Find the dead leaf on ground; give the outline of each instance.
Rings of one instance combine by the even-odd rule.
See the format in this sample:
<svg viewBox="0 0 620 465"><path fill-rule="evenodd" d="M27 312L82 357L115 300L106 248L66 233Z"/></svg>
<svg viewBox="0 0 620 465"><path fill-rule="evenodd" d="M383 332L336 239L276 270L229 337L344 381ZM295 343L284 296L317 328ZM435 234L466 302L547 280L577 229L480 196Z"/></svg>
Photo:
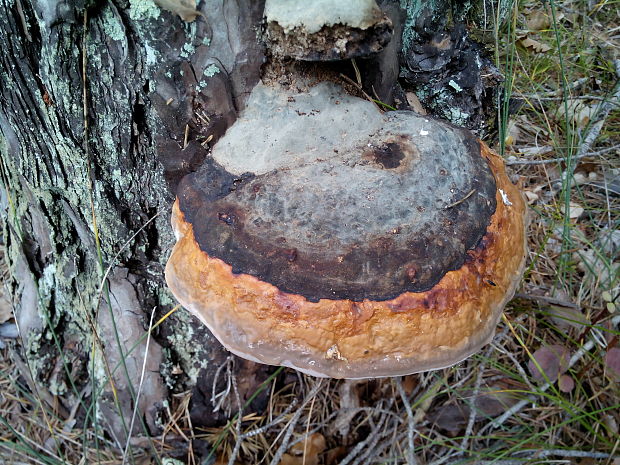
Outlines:
<svg viewBox="0 0 620 465"><path fill-rule="evenodd" d="M573 258L577 264L578 269L584 273L584 282L589 284L594 283L599 283L606 287L611 285L617 279L617 275L620 271L620 263L609 260L598 251L587 247L585 250L573 253Z"/></svg>
<svg viewBox="0 0 620 465"><path fill-rule="evenodd" d="M0 291L0 324L4 323L11 319L13 316L11 303L6 297L2 291Z"/></svg>
<svg viewBox="0 0 620 465"><path fill-rule="evenodd" d="M585 315L580 307L570 307L568 306L551 304L549 307L549 314L554 324L560 329L567 331L572 327L573 328L581 329L586 325L590 324L589 318Z"/></svg>
<svg viewBox="0 0 620 465"><path fill-rule="evenodd" d="M547 307L548 305L548 315L555 326L567 333L572 327L582 331L583 326L590 324L590 319L583 312L583 308L573 303L571 298L563 288L559 287L554 287L551 291L551 297L542 299L539 301Z"/></svg>
<svg viewBox="0 0 620 465"><path fill-rule="evenodd" d="M492 386L482 390L476 399L475 404L478 414L481 419L488 418L492 418L498 416L503 413L518 402L523 397L516 392L497 387Z"/></svg>
<svg viewBox="0 0 620 465"><path fill-rule="evenodd" d="M406 92L406 95L407 101L411 108L417 113L421 115L426 115L427 113L416 94L412 92Z"/></svg>
<svg viewBox="0 0 620 465"><path fill-rule="evenodd" d="M458 434L466 425L469 420L471 409L469 405L473 402L473 405L476 410L476 421L484 421L494 417L498 416L514 405L520 400L520 396L508 390L494 386L481 388L476 398L472 400L473 392L466 398L450 404L446 404L429 414L429 420L441 429L451 434Z"/></svg>
<svg viewBox="0 0 620 465"><path fill-rule="evenodd" d="M599 231L598 237L596 241L596 245L600 248L602 252L609 256L616 257L620 252L620 229L613 229L606 227Z"/></svg>
<svg viewBox="0 0 620 465"><path fill-rule="evenodd" d="M619 432L618 422L616 420L613 415L609 414L605 414L603 417L603 420L605 424L609 430L610 435L614 435L617 436Z"/></svg>
<svg viewBox="0 0 620 465"><path fill-rule="evenodd" d="M345 457L347 452L347 448L343 446L338 446L327 451L325 459L325 465L334 465L339 462L343 458Z"/></svg>
<svg viewBox="0 0 620 465"><path fill-rule="evenodd" d="M567 104L563 104L558 107L558 117L566 119L582 129L586 127L594 116L596 112L597 105L587 105L580 99L568 99Z"/></svg>
<svg viewBox="0 0 620 465"><path fill-rule="evenodd" d="M204 16L203 14L195 9L196 4L195 4L194 0L154 0L157 5L166 10L176 14L183 20L187 22L193 22L197 16Z"/></svg>
<svg viewBox="0 0 620 465"><path fill-rule="evenodd" d="M528 361L528 366L533 378L537 381L543 381L547 379L551 382L555 382L561 374L563 374L568 368L568 363L570 355L569 349L561 345L548 345L540 348L532 354L533 360Z"/></svg>
<svg viewBox="0 0 620 465"><path fill-rule="evenodd" d="M505 138L505 146L512 146L520 140L521 135L521 131L518 125L516 120L511 119L508 124L507 130L507 134Z"/></svg>
<svg viewBox="0 0 620 465"><path fill-rule="evenodd" d="M544 53L552 49L550 46L546 44L533 39L527 36L522 36L518 40L521 45L527 49L536 53Z"/></svg>
<svg viewBox="0 0 620 465"><path fill-rule="evenodd" d="M519 147L519 153L524 156L530 158L541 156L547 154L553 153L554 151L553 147L549 145L541 145L543 146L523 147Z"/></svg>
<svg viewBox="0 0 620 465"><path fill-rule="evenodd" d="M551 23L551 19L547 13L543 11L539 10L535 10L528 15L526 23L529 30L534 31L538 31L550 28Z"/></svg>
<svg viewBox="0 0 620 465"><path fill-rule="evenodd" d="M604 363L605 361L606 371L607 375L612 379L620 383L620 348L615 347L608 350L605 356Z"/></svg>
<svg viewBox="0 0 620 465"><path fill-rule="evenodd" d="M572 219L578 219L584 213L585 209L579 204L575 202L570 202L569 209L569 218Z"/></svg>
<svg viewBox="0 0 620 465"><path fill-rule="evenodd" d="M324 436L319 433L314 433L307 438L291 447L287 453L283 455L279 465L319 465L319 456L322 454L326 447L326 441Z"/></svg>
<svg viewBox="0 0 620 465"><path fill-rule="evenodd" d="M561 391L565 393L569 393L574 389L575 385L573 378L565 374L561 375L558 379L558 386L560 390Z"/></svg>
<svg viewBox="0 0 620 465"><path fill-rule="evenodd" d="M443 405L443 406L429 414L428 418L434 425L452 435L457 435L467 424L470 413L470 408L462 402Z"/></svg>
<svg viewBox="0 0 620 465"><path fill-rule="evenodd" d="M418 383L418 376L416 375L408 375L403 377L403 379L402 384L406 394L410 396Z"/></svg>

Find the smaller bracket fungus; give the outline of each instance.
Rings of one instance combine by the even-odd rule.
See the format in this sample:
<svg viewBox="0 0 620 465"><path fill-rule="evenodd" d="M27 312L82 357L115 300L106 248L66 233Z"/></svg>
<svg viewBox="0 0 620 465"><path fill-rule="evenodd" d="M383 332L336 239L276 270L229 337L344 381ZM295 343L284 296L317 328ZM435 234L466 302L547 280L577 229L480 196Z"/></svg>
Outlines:
<svg viewBox="0 0 620 465"><path fill-rule="evenodd" d="M272 53L278 56L307 61L327 61L348 59L368 56L381 51L391 41L393 29L391 21L376 4L375 0L352 0L345 2L338 0L315 0L311 2L300 2L296 0L266 0L265 13L267 24L267 40Z"/></svg>
<svg viewBox="0 0 620 465"><path fill-rule="evenodd" d="M502 160L467 131L405 110L382 113L371 103L348 95L335 84L321 83L302 92L258 84L250 96L246 109L214 148L205 165L181 181L171 220L178 240L166 268L167 283L177 299L207 325L213 333L232 353L262 363L288 366L313 375L340 378L366 378L400 375L445 367L463 360L491 339L501 312L520 281L525 255L524 222L525 206L520 192L507 177Z"/></svg>

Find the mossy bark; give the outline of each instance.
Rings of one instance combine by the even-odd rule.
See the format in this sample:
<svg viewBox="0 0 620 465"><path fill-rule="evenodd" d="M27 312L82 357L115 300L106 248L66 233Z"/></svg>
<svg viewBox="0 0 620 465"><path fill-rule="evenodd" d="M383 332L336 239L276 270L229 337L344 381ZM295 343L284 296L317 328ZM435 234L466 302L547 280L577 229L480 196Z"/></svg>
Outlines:
<svg viewBox="0 0 620 465"><path fill-rule="evenodd" d="M145 333L151 314L156 322L176 305L166 288L162 271L174 240L169 223L169 214L179 180L202 163L209 149L234 121L252 87L258 82L266 54L260 39L263 2L250 0L199 2L200 17L189 23L150 0L80 1L0 0L0 146L6 250L12 273L13 298L25 356L38 382L48 387L71 410L84 386L92 384L91 396L98 396L98 410L84 420L106 419L121 440L128 433L125 415L135 403L133 386L141 369L145 345L127 353ZM147 403L140 402L150 433L157 429L157 408L171 392L198 385L201 393L226 354L208 332L181 309L170 316L154 331L147 359L150 388ZM412 83L415 63L407 60L407 54L432 36L429 27L446 32L446 0L422 2L401 0L406 16L402 72ZM110 378L120 387L123 395L113 402ZM112 412L121 410L120 421Z"/></svg>

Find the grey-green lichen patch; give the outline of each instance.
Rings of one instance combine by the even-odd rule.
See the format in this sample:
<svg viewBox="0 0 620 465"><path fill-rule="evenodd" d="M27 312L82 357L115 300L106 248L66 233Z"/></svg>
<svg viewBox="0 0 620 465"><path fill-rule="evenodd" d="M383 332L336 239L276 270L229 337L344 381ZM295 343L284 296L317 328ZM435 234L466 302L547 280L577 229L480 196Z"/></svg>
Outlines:
<svg viewBox="0 0 620 465"><path fill-rule="evenodd" d="M164 365L167 365L165 373L173 373L173 358L187 377L187 384L191 386L195 384L198 378L199 373L208 366L208 357L204 356L204 348L195 346L197 338L193 327L194 319L186 310L181 308L175 314L174 333L168 335L167 338L170 346L174 348L174 353L167 351L164 352ZM174 385L175 381L168 376L166 381L169 386Z"/></svg>
<svg viewBox="0 0 620 465"><path fill-rule="evenodd" d="M462 126L462 127L466 126L470 114L456 107L449 107L449 121L458 126Z"/></svg>
<svg viewBox="0 0 620 465"><path fill-rule="evenodd" d="M131 19L136 21L152 19L157 19L160 15L160 10L153 0L130 0L130 4L129 13Z"/></svg>
<svg viewBox="0 0 620 465"><path fill-rule="evenodd" d="M406 53L413 42L417 37L417 33L415 29L416 20L419 16L422 9L426 4L427 8L432 8L435 2L432 0L400 0L400 5L406 14L406 18L403 30L402 40L403 42L403 52Z"/></svg>
<svg viewBox="0 0 620 465"><path fill-rule="evenodd" d="M157 293L159 302L161 306L165 308L168 307L173 308L178 303L168 288L159 286Z"/></svg>
<svg viewBox="0 0 620 465"><path fill-rule="evenodd" d="M178 54L183 58L187 58L195 52L195 47L190 43L186 42L183 46L181 52Z"/></svg>
<svg viewBox="0 0 620 465"><path fill-rule="evenodd" d="M204 71L203 74L208 77L212 77L216 74L220 72L220 71L219 67L214 64L210 64Z"/></svg>
<svg viewBox="0 0 620 465"><path fill-rule="evenodd" d="M458 92L462 92L463 89L460 86L460 85L453 80L450 80L448 84L454 89Z"/></svg>
<svg viewBox="0 0 620 465"><path fill-rule="evenodd" d="M154 65L159 62L160 53L155 48L150 46L146 40L144 44L145 58L146 64L150 66Z"/></svg>
<svg viewBox="0 0 620 465"><path fill-rule="evenodd" d="M322 27L340 24L360 29L366 29L374 25L382 16L381 11L374 0L315 0L311 2L301 2L297 0L267 0L265 6L265 14L268 22L276 22L287 33L296 28L301 28L310 34L318 32Z"/></svg>
<svg viewBox="0 0 620 465"><path fill-rule="evenodd" d="M44 268L42 277L39 280L39 291L41 299L50 299L54 290L55 290L56 284L55 276L56 274L56 265L53 261Z"/></svg>
<svg viewBox="0 0 620 465"><path fill-rule="evenodd" d="M112 9L108 4L103 8L102 15L102 20L105 33L109 36L112 40L121 41L125 39L125 29L119 17L118 17L113 13Z"/></svg>
<svg viewBox="0 0 620 465"><path fill-rule="evenodd" d="M48 384L49 391L56 396L60 396L64 395L67 391L67 385L64 377L53 376L49 381Z"/></svg>
<svg viewBox="0 0 620 465"><path fill-rule="evenodd" d="M182 464L184 463L179 460L171 458L164 458L162 462L162 465L184 465Z"/></svg>

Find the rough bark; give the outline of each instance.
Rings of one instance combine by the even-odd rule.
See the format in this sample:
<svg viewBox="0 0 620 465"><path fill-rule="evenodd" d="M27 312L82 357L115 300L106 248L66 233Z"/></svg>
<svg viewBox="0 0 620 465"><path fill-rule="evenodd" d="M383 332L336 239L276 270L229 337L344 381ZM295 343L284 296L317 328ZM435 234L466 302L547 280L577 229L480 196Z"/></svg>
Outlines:
<svg viewBox="0 0 620 465"><path fill-rule="evenodd" d="M13 278L13 298L24 351L37 380L48 387L71 410L84 386L91 386L85 398L99 394L98 415L108 423L120 444L126 438L146 347L145 340L128 354L147 328L152 311L156 322L176 305L163 282L163 268L174 240L168 218L179 180L202 164L211 147L233 122L261 75L261 66L269 59L261 39L263 2L250 0L199 2L196 20L189 22L147 0L82 1L0 0L0 146L6 247ZM381 6L396 25L396 38L381 55L360 62L366 85L388 103L394 98L405 106L403 91L395 82L400 71L405 84L446 94L450 75L459 69L458 87L472 90L444 99L443 116L455 114L453 121L479 130L487 116L488 94L475 59L481 52L455 24L464 18L447 15L448 0L421 1L403 0L399 4L383 1ZM150 342L144 382L150 384L138 403L146 421L134 431L157 432L159 410L170 393L196 386L196 399L206 398L196 406L195 422L208 425L219 419L207 408L215 371L227 355L206 329L180 309L157 327ZM79 417L91 423L96 416L84 404ZM434 44L439 34L449 38L449 46L440 50ZM473 108L472 118L462 118L463 104ZM110 375L119 394L114 400ZM432 70L421 65L433 60ZM400 30L404 31L401 53Z"/></svg>

